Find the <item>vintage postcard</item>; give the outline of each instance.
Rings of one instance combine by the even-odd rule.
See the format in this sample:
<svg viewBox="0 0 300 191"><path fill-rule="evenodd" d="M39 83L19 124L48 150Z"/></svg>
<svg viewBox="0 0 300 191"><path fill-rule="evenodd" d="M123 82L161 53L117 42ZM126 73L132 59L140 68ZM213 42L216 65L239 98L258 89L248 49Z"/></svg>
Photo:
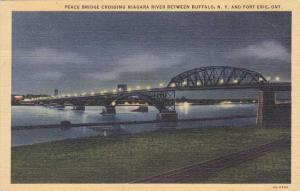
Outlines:
<svg viewBox="0 0 300 191"><path fill-rule="evenodd" d="M300 16L299 1L162 1L63 1L0 1L0 24L1 108L0 151L0 191L31 190L292 190L299 190L299 117L299 55Z"/></svg>

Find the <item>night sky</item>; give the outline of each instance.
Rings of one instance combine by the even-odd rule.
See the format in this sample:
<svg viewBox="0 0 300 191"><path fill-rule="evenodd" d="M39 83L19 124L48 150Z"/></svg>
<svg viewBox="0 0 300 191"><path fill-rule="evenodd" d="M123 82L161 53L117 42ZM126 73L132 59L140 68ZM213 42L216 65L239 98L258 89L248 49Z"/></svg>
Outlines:
<svg viewBox="0 0 300 191"><path fill-rule="evenodd" d="M192 12L187 13L179 12L105 12L14 12L13 20L13 94L42 93L53 94L54 89L58 88L60 92L69 93L115 88L118 83L126 83L132 87L139 85L143 88L147 85L156 86L162 82L166 84L174 76L182 72L196 67L218 65L242 67L261 72L265 77L282 81L290 81L291 57L291 14L287 12L254 12L250 13Z"/></svg>

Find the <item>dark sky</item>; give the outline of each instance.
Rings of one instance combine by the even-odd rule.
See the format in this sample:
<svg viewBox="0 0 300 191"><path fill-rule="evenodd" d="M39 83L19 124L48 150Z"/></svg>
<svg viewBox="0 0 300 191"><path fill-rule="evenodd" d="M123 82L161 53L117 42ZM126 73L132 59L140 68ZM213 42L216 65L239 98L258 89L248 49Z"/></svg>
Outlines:
<svg viewBox="0 0 300 191"><path fill-rule="evenodd" d="M216 65L224 65L248 68L260 72L266 77L275 80L276 75L282 81L290 81L291 43L291 14L286 12L253 12L249 13L219 12L191 12L187 13L179 12L102 12L14 12L13 17L13 93L21 94L32 93L43 93L52 94L55 88L65 93L70 93L115 88L117 83L126 83L134 88L137 84L143 87L147 85L156 86L162 82L166 84L174 76L182 72L196 67Z"/></svg>

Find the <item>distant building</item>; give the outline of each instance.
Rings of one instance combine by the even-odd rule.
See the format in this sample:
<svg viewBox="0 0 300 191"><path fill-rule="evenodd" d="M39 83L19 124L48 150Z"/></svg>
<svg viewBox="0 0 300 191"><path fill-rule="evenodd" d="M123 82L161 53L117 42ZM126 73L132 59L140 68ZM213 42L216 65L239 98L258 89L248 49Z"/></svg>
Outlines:
<svg viewBox="0 0 300 191"><path fill-rule="evenodd" d="M127 91L127 84L118 84L117 86L117 90L120 91Z"/></svg>
<svg viewBox="0 0 300 191"><path fill-rule="evenodd" d="M15 95L14 98L16 101L17 102L18 102L24 99L25 98L21 95Z"/></svg>
<svg viewBox="0 0 300 191"><path fill-rule="evenodd" d="M55 89L54 92L54 96L57 96L58 94L58 89Z"/></svg>

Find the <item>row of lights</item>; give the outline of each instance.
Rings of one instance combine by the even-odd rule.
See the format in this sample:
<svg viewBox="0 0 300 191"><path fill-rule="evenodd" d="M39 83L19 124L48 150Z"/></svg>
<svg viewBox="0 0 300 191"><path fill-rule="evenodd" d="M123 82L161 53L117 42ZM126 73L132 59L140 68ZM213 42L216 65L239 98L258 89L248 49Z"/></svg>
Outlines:
<svg viewBox="0 0 300 191"><path fill-rule="evenodd" d="M57 96L46 97L34 98L31 100L37 100L52 99L68 97L74 97L90 95L93 96L97 94L93 91L89 93L85 92L84 92L80 94L76 93L72 94L64 94ZM101 90L99 93L102 95L108 93L115 93L123 91L122 88L118 88L120 89L114 89L110 92L107 90ZM140 90L143 88L139 85L137 85L134 89L130 87L127 88L128 93L129 92L135 90ZM150 90L151 88L151 86L149 85L145 87L145 89ZM159 87L164 87L164 83L159 83Z"/></svg>
<svg viewBox="0 0 300 191"><path fill-rule="evenodd" d="M33 100L51 99L67 97L76 97L80 95L83 96L88 95L88 93L84 92L80 94L78 94L76 93L72 95L70 94L64 94L59 96L45 97L37 98L33 98ZM122 91L121 87L120 89L114 89L113 88L112 93L116 93ZM100 90L100 94L103 94L110 93L106 90L102 90L101 92ZM274 77L275 81L280 81L280 77L278 76L276 76ZM136 90L141 90L141 86L139 85L137 85L135 89ZM267 76L266 79L268 81L269 81L273 78L271 76ZM221 84L225 83L224 82L224 79L220 79L219 82ZM196 82L197 86L200 86L202 82L198 81ZM159 87L164 87L164 83L159 83ZM169 86L174 87L176 87L176 85L177 84L173 83ZM133 90L131 87L128 87L127 91L129 91L129 92ZM149 90L151 89L151 86L146 86L146 89ZM187 85L187 81L185 81L181 84L183 85ZM89 95L95 95L95 92L90 92ZM234 79L233 82L234 83L238 83L238 80ZM259 77L259 81L261 81L264 79L260 78Z"/></svg>
<svg viewBox="0 0 300 191"><path fill-rule="evenodd" d="M280 81L281 80L279 76L275 76L274 79L276 81ZM272 77L271 76L267 76L266 79L267 81L271 81L272 79Z"/></svg>

